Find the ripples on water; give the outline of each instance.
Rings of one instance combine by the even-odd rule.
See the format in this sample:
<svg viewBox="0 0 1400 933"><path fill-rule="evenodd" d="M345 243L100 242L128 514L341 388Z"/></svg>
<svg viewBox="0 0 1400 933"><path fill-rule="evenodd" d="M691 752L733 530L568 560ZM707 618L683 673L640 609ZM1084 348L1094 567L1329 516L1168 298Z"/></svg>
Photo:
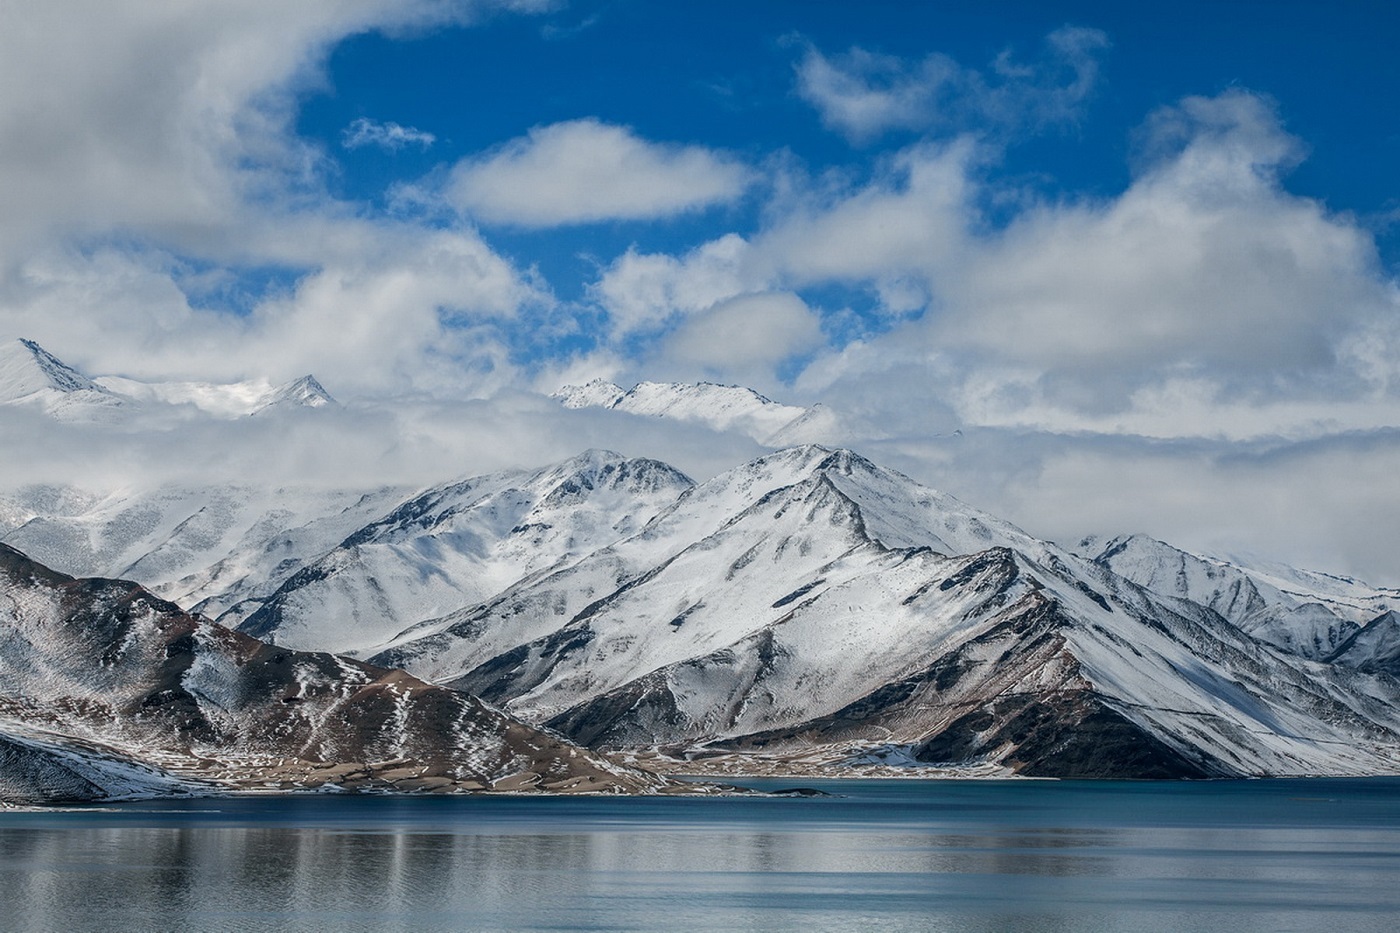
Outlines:
<svg viewBox="0 0 1400 933"><path fill-rule="evenodd" d="M1400 912L1400 779L1178 783L866 781L814 784L839 796L812 798L458 798L314 797L147 803L95 810L0 814L0 929L65 931L160 930L793 930L1047 931L1220 930L1395 930Z"/></svg>

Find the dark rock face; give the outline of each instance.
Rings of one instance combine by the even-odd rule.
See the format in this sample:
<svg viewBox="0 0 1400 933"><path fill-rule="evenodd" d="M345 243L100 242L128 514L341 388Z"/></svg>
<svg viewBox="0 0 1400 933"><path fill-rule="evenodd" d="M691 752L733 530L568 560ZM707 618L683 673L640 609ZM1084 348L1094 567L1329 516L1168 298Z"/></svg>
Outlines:
<svg viewBox="0 0 1400 933"><path fill-rule="evenodd" d="M915 759L932 763L957 762L988 756L1009 745L1016 749L1005 761L1021 775L1087 779L1134 779L1201 778L1219 775L1201 763L1190 760L1107 706L1089 692L1045 697L1013 697L994 703L991 709L968 713L915 749Z"/></svg>
<svg viewBox="0 0 1400 933"><path fill-rule="evenodd" d="M424 682L405 673L317 652L299 652L273 646L188 614L135 585L119 581L74 579L54 572L0 544L0 590L12 610L0 610L0 714L21 717L28 726L81 740L100 740L137 759L154 754L180 773L239 785L375 787L409 789L518 789L630 791L657 790L664 782L651 775L623 767L513 719L469 695ZM12 744L0 746L0 770L14 785L54 799L94 799L101 794L80 775L31 752L22 756Z"/></svg>
<svg viewBox="0 0 1400 933"><path fill-rule="evenodd" d="M0 802L27 804L90 802L105 799L107 795L102 787L56 757L35 748L0 735Z"/></svg>

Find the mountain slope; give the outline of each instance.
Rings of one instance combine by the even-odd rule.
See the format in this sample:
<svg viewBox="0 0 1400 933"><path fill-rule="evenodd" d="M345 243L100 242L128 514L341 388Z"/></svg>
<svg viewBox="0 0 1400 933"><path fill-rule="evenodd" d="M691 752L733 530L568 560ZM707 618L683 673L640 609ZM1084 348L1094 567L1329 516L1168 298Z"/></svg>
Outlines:
<svg viewBox="0 0 1400 933"><path fill-rule="evenodd" d="M24 405L37 407L49 414L63 420L78 421L106 418L123 403L121 399L52 355L32 340L20 339L0 343L0 405Z"/></svg>
<svg viewBox="0 0 1400 933"><path fill-rule="evenodd" d="M1222 559L1192 554L1143 535L1127 535L1104 541L1090 537L1079 544L1077 551L1107 569L1155 592L1190 600L1215 610L1249 634L1285 651L1315 660L1329 657L1364 624L1400 602L1400 592L1370 587L1352 580L1286 568L1260 569Z"/></svg>
<svg viewBox="0 0 1400 933"><path fill-rule="evenodd" d="M241 485L164 485L156 489L125 489L99 495L67 487L29 486L0 502L0 540L52 567L74 575L136 579L160 596L232 622L251 612L295 572L380 515L407 492L392 486L366 492Z"/></svg>
<svg viewBox="0 0 1400 933"><path fill-rule="evenodd" d="M336 548L287 579L260 607L241 621L239 630L294 647L352 651L380 644L411 624L448 613L461 606L478 604L522 579L566 563L636 530L693 484L684 474L656 461L626 458L608 451L591 451L556 465L537 471L509 471L431 488L397 505L387 514L349 534Z"/></svg>
<svg viewBox="0 0 1400 933"><path fill-rule="evenodd" d="M696 485L666 464L594 450L549 467L469 478L412 493L387 488L365 496L227 487L85 497L70 490L34 488L0 506L2 537L85 573L131 575L286 649L347 651L428 681L482 695L514 715L598 747L853 760L965 763L1037 774L1101 776L1390 773L1397 770L1396 624L1386 610L1394 593L1339 578L1199 558L1150 539L1124 538L1070 552L847 451L808 446L778 451Z"/></svg>
<svg viewBox="0 0 1400 933"><path fill-rule="evenodd" d="M515 721L472 697L429 684L403 673L329 655L282 650L187 614L129 582L79 579L53 572L11 548L0 546L0 734L0 788L19 786L19 799L53 782L60 790L51 794L97 797L109 792L78 769L59 767L85 747L109 749L91 772L117 763L144 768L148 786L174 779L236 787L378 787L404 790L513 789L642 791L659 789L665 781L611 763Z"/></svg>

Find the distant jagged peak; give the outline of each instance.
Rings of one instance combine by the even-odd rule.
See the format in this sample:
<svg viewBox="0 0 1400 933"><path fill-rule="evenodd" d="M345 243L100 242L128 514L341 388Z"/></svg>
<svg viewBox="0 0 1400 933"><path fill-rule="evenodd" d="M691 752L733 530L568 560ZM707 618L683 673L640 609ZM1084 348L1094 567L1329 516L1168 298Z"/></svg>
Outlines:
<svg viewBox="0 0 1400 933"><path fill-rule="evenodd" d="M550 395L567 408L576 409L592 407L611 408L626 394L626 390L612 382L601 378L596 378L582 385L564 385Z"/></svg>
<svg viewBox="0 0 1400 933"><path fill-rule="evenodd" d="M31 339L19 338L0 345L0 401L16 401L45 391L61 393L88 392L106 394L104 390L91 379L62 361Z"/></svg>
<svg viewBox="0 0 1400 933"><path fill-rule="evenodd" d="M99 377L98 382L109 391L144 406L190 406L207 415L223 418L238 418L272 410L309 407L318 408L339 405L312 375L308 375L280 385L263 378L227 383L188 381L149 382L125 377L109 376Z"/></svg>
<svg viewBox="0 0 1400 933"><path fill-rule="evenodd" d="M316 408L339 405L312 374L307 374L274 389L265 402L259 406L254 413L276 406L294 406Z"/></svg>
<svg viewBox="0 0 1400 933"><path fill-rule="evenodd" d="M692 383L643 381L627 389L604 379L595 379L583 385L565 385L550 396L570 409L603 408L638 415L702 424L714 430L739 432L767 446L778 447L797 440L825 438L839 423L829 412L779 403L749 387L703 381Z"/></svg>
<svg viewBox="0 0 1400 933"><path fill-rule="evenodd" d="M20 403L37 405L59 420L79 421L109 418L154 406L190 406L202 412L221 417L241 417L274 408L306 407L320 408L339 404L312 374L278 385L265 378L226 383L195 381L154 381L111 375L91 377L68 365L30 338L18 338L0 343L0 404Z"/></svg>
<svg viewBox="0 0 1400 933"><path fill-rule="evenodd" d="M791 411L793 418L805 413L805 409L780 404L752 389L739 385L708 382L682 383L645 381L637 384L612 406L641 414L663 414L679 406L690 408L702 406L720 410L743 410L771 406Z"/></svg>
<svg viewBox="0 0 1400 933"><path fill-rule="evenodd" d="M534 485L549 489L540 502L555 505L584 500L597 491L612 489L633 496L660 493L664 496L676 496L696 485L692 479L666 463L648 458L630 458L609 450L590 449L574 457L540 471L534 476Z"/></svg>

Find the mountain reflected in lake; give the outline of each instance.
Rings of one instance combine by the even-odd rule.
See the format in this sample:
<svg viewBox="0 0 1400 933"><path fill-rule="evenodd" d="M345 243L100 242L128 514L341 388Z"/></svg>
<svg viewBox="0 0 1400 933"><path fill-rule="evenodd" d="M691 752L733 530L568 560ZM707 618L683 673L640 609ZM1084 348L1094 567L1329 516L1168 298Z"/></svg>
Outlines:
<svg viewBox="0 0 1400 933"><path fill-rule="evenodd" d="M0 903L7 928L43 930L795 930L1265 930L1306 929L1389 930L1400 907L1400 780L1137 784L1061 782L825 782L833 796L809 798L476 798L306 797L148 803L101 809L0 815Z"/></svg>

